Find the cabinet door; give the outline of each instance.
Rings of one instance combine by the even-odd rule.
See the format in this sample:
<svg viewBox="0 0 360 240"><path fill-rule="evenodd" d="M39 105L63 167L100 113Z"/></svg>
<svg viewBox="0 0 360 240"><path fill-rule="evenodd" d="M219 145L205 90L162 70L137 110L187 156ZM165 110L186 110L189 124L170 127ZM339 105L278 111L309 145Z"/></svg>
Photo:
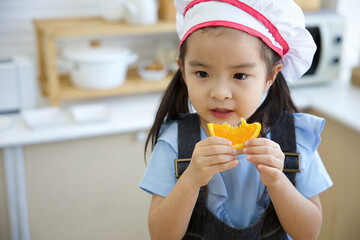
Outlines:
<svg viewBox="0 0 360 240"><path fill-rule="evenodd" d="M20 106L19 98L20 99L19 93L20 85L19 80L16 75L16 69L12 60L10 59L6 59L4 60L0 59L0 112L14 111L19 110Z"/></svg>
<svg viewBox="0 0 360 240"><path fill-rule="evenodd" d="M3 149L0 149L0 239L3 240L10 240L10 229L8 216L7 199L6 193L5 170L4 164Z"/></svg>
<svg viewBox="0 0 360 240"><path fill-rule="evenodd" d="M134 134L125 134L102 137L38 145L26 147L24 152L25 158L27 191L31 239L42 240L84 239L88 240L137 239L149 239L147 225L147 215L151 196L137 187L145 169L143 154L143 144L136 141Z"/></svg>
<svg viewBox="0 0 360 240"><path fill-rule="evenodd" d="M359 180L360 158L360 150L359 146L360 138L360 133L355 131L324 115L311 109L310 113L326 118L324 129L321 135L322 140L318 150L325 166L334 184L331 188L320 194L322 204L323 216L323 223L319 240L357 239L359 239L360 233L359 222L360 224L360 193L358 185Z"/></svg>

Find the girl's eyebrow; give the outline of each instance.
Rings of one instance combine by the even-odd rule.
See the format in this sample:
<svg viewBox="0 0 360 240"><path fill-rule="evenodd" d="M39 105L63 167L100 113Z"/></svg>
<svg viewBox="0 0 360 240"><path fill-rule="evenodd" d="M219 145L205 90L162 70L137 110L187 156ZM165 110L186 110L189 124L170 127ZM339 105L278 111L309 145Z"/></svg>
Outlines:
<svg viewBox="0 0 360 240"><path fill-rule="evenodd" d="M252 68L257 66L258 65L254 62L244 62L246 63L242 63L237 65L232 65L228 68L236 69L237 68ZM200 62L196 60L193 60L189 62L189 65L195 67L200 67L198 66L202 67L209 68L211 67L207 65Z"/></svg>
<svg viewBox="0 0 360 240"><path fill-rule="evenodd" d="M229 67L231 68L252 68L257 66L258 65L254 62L244 62L246 63L242 63L238 65L233 65Z"/></svg>
<svg viewBox="0 0 360 240"><path fill-rule="evenodd" d="M201 67L210 68L209 66L200 62L196 60L193 60L188 63L190 66L196 67L200 67L199 66Z"/></svg>

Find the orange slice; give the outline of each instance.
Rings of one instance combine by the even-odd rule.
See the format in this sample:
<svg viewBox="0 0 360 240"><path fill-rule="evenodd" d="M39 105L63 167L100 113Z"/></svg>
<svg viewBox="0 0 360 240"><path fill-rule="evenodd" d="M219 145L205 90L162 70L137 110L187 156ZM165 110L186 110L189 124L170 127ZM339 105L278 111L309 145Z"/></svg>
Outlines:
<svg viewBox="0 0 360 240"><path fill-rule="evenodd" d="M227 123L226 122L222 124L208 123L207 125L211 136L216 136L225 138L231 141L232 142L232 146L236 149L240 149L244 148L244 142L250 139L255 138L259 135L261 129L261 125L259 122L251 123L253 124L248 124L244 118L241 118L241 124L239 125L232 126Z"/></svg>

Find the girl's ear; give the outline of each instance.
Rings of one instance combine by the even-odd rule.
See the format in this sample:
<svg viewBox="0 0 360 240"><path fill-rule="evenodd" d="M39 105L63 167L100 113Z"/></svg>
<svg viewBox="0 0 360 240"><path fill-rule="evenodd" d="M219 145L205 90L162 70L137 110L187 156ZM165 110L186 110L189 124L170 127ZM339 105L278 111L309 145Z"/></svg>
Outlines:
<svg viewBox="0 0 360 240"><path fill-rule="evenodd" d="M271 73L271 75L270 73L266 82L266 86L265 91L267 91L274 82L278 74L282 68L283 65L281 61L280 61L274 65L272 70Z"/></svg>
<svg viewBox="0 0 360 240"><path fill-rule="evenodd" d="M182 65L180 60L178 56L176 59L177 64L181 71L182 71Z"/></svg>
<svg viewBox="0 0 360 240"><path fill-rule="evenodd" d="M182 74L182 76L184 80L185 84L186 83L185 79L184 68L179 58L177 56L176 61L178 66Z"/></svg>

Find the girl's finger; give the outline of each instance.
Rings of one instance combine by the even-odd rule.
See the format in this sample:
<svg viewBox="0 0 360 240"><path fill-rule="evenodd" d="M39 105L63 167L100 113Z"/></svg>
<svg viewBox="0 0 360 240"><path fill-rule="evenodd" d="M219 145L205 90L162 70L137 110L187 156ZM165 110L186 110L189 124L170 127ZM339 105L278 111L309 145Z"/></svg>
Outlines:
<svg viewBox="0 0 360 240"><path fill-rule="evenodd" d="M203 156L221 155L236 155L236 150L230 146L222 145L209 145L211 146L207 146L201 147L201 149Z"/></svg>
<svg viewBox="0 0 360 240"><path fill-rule="evenodd" d="M268 185L273 184L276 182L280 179L280 174L281 176L282 172L275 168L270 167L263 165L259 165L258 168L259 171L262 179L262 181L265 185L270 186Z"/></svg>
<svg viewBox="0 0 360 240"><path fill-rule="evenodd" d="M216 145L224 145L231 146L232 144L233 143L229 140L221 137L213 136L211 136L202 140L195 145L201 146Z"/></svg>
<svg viewBox="0 0 360 240"><path fill-rule="evenodd" d="M242 155L243 153L243 149L236 149L236 155Z"/></svg>
<svg viewBox="0 0 360 240"><path fill-rule="evenodd" d="M271 155L275 157L280 159L284 159L284 155L282 151L279 149L266 146L250 146L252 147L247 147L243 149L244 154L253 155Z"/></svg>
<svg viewBox="0 0 360 240"><path fill-rule="evenodd" d="M230 169L231 169L237 166L239 162L236 158L234 158L230 161L218 164L213 165L209 167L209 171L210 171L214 174Z"/></svg>
<svg viewBox="0 0 360 240"><path fill-rule="evenodd" d="M227 162L232 161L237 158L236 157L235 155L215 155L211 156L203 157L202 160L204 161L203 164L209 166L220 164L226 163Z"/></svg>
<svg viewBox="0 0 360 240"><path fill-rule="evenodd" d="M278 144L270 139L264 138L253 138L255 139L250 139L245 142L245 147L254 146L266 146L274 148L280 148L279 144Z"/></svg>
<svg viewBox="0 0 360 240"><path fill-rule="evenodd" d="M282 171L283 169L283 161L270 155L248 155L247 158L248 161L253 163L256 165L254 166L262 165L267 166L278 169Z"/></svg>

